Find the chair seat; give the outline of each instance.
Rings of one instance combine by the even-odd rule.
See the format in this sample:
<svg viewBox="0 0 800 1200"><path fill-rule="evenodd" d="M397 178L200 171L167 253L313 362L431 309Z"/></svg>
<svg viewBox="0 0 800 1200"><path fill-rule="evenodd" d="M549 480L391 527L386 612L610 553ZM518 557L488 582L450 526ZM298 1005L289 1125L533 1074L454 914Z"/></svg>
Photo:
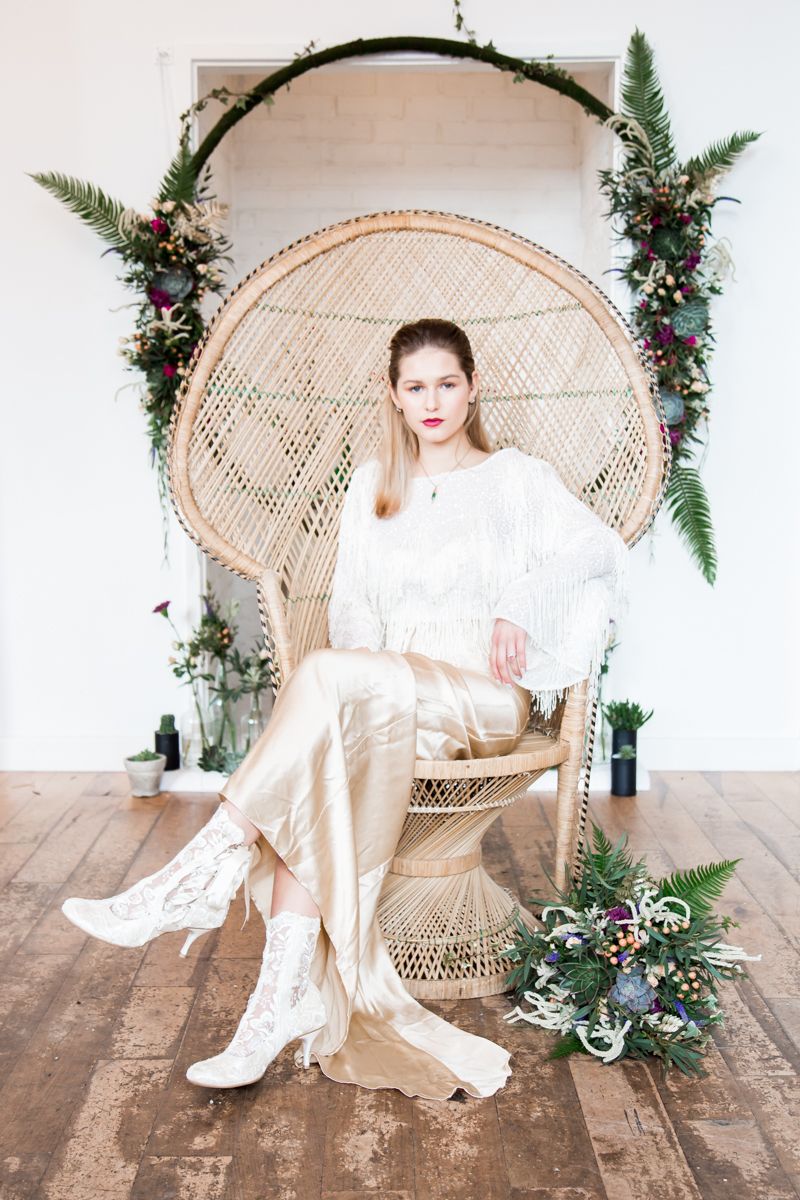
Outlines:
<svg viewBox="0 0 800 1200"><path fill-rule="evenodd" d="M525 774L529 772L539 771L567 761L571 745L564 740L533 730L527 730L510 754L480 758L441 760L416 760L414 775L415 779L471 779Z"/></svg>

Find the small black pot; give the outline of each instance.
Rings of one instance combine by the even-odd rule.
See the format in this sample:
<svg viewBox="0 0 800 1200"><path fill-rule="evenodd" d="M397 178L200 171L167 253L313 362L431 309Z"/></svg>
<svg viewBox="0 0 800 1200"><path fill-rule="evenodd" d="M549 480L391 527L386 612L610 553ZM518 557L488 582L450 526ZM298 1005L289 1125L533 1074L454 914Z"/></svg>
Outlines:
<svg viewBox="0 0 800 1200"><path fill-rule="evenodd" d="M620 749L624 745L632 745L636 750L637 744L637 729L624 729L620 728L612 730L612 755Z"/></svg>
<svg viewBox="0 0 800 1200"><path fill-rule="evenodd" d="M617 759L612 756L611 763L611 782L610 795L625 797L636 795L636 779L637 759Z"/></svg>
<svg viewBox="0 0 800 1200"><path fill-rule="evenodd" d="M165 770L172 770L180 768L180 752L179 731L167 733L155 732L155 751L166 755Z"/></svg>

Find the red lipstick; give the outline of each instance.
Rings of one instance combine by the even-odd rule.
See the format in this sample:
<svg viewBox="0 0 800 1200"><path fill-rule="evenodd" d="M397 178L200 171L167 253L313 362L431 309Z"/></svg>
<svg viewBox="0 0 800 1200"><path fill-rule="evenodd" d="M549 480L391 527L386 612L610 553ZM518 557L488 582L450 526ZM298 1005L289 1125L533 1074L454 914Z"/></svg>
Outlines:
<svg viewBox="0 0 800 1200"><path fill-rule="evenodd" d="M422 423L429 426L435 426L442 423L442 419L434 418L429 419L425 419Z"/></svg>

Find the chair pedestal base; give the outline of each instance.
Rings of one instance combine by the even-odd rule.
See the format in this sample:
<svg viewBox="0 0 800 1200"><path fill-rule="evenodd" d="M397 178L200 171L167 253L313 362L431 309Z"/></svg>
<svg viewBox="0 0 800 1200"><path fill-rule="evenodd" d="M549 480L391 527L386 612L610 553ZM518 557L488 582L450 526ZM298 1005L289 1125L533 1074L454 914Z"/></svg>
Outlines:
<svg viewBox="0 0 800 1200"><path fill-rule="evenodd" d="M409 994L419 999L447 999L493 995L510 990L505 980L515 963L502 952L518 940L517 918L530 929L540 927L533 914L523 907L509 890L498 885L480 865L451 875L428 876L388 873L380 900L379 922L391 956Z"/></svg>

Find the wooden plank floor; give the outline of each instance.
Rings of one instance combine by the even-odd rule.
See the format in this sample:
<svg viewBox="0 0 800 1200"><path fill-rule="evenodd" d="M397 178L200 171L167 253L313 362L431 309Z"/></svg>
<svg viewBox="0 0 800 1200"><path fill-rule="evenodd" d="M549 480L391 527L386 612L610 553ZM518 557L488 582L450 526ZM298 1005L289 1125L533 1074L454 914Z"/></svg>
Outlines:
<svg viewBox="0 0 800 1200"><path fill-rule="evenodd" d="M741 923L728 937L764 959L747 965L750 978L721 988L727 1020L706 1060L709 1077L693 1082L675 1072L666 1083L658 1065L627 1061L610 1068L583 1056L549 1062L552 1034L501 1018L511 1005L507 997L427 1003L441 1015L512 1050L513 1074L504 1089L486 1100L415 1101L392 1089L359 1089L295 1067L289 1045L257 1085L213 1093L185 1081L186 1066L225 1047L258 974L264 929L257 912L242 932L243 903L239 895L224 929L199 940L186 960L177 957L183 934L168 934L140 949L122 950L85 936L64 919L59 906L67 895L109 896L165 863L212 813L214 798L165 794L153 799L130 798L125 774L19 773L0 774L0 1011L1 1200L286 1200L349 1200L367 1195L395 1200L695 1200L784 1200L800 1194L800 969L800 775L653 772L653 790L634 798L592 797L591 816L614 840L624 831L656 875L725 857L742 859L718 907ZM554 795L544 793L521 800L489 831L484 846L488 870L523 897L548 891L541 864L552 864Z"/></svg>

